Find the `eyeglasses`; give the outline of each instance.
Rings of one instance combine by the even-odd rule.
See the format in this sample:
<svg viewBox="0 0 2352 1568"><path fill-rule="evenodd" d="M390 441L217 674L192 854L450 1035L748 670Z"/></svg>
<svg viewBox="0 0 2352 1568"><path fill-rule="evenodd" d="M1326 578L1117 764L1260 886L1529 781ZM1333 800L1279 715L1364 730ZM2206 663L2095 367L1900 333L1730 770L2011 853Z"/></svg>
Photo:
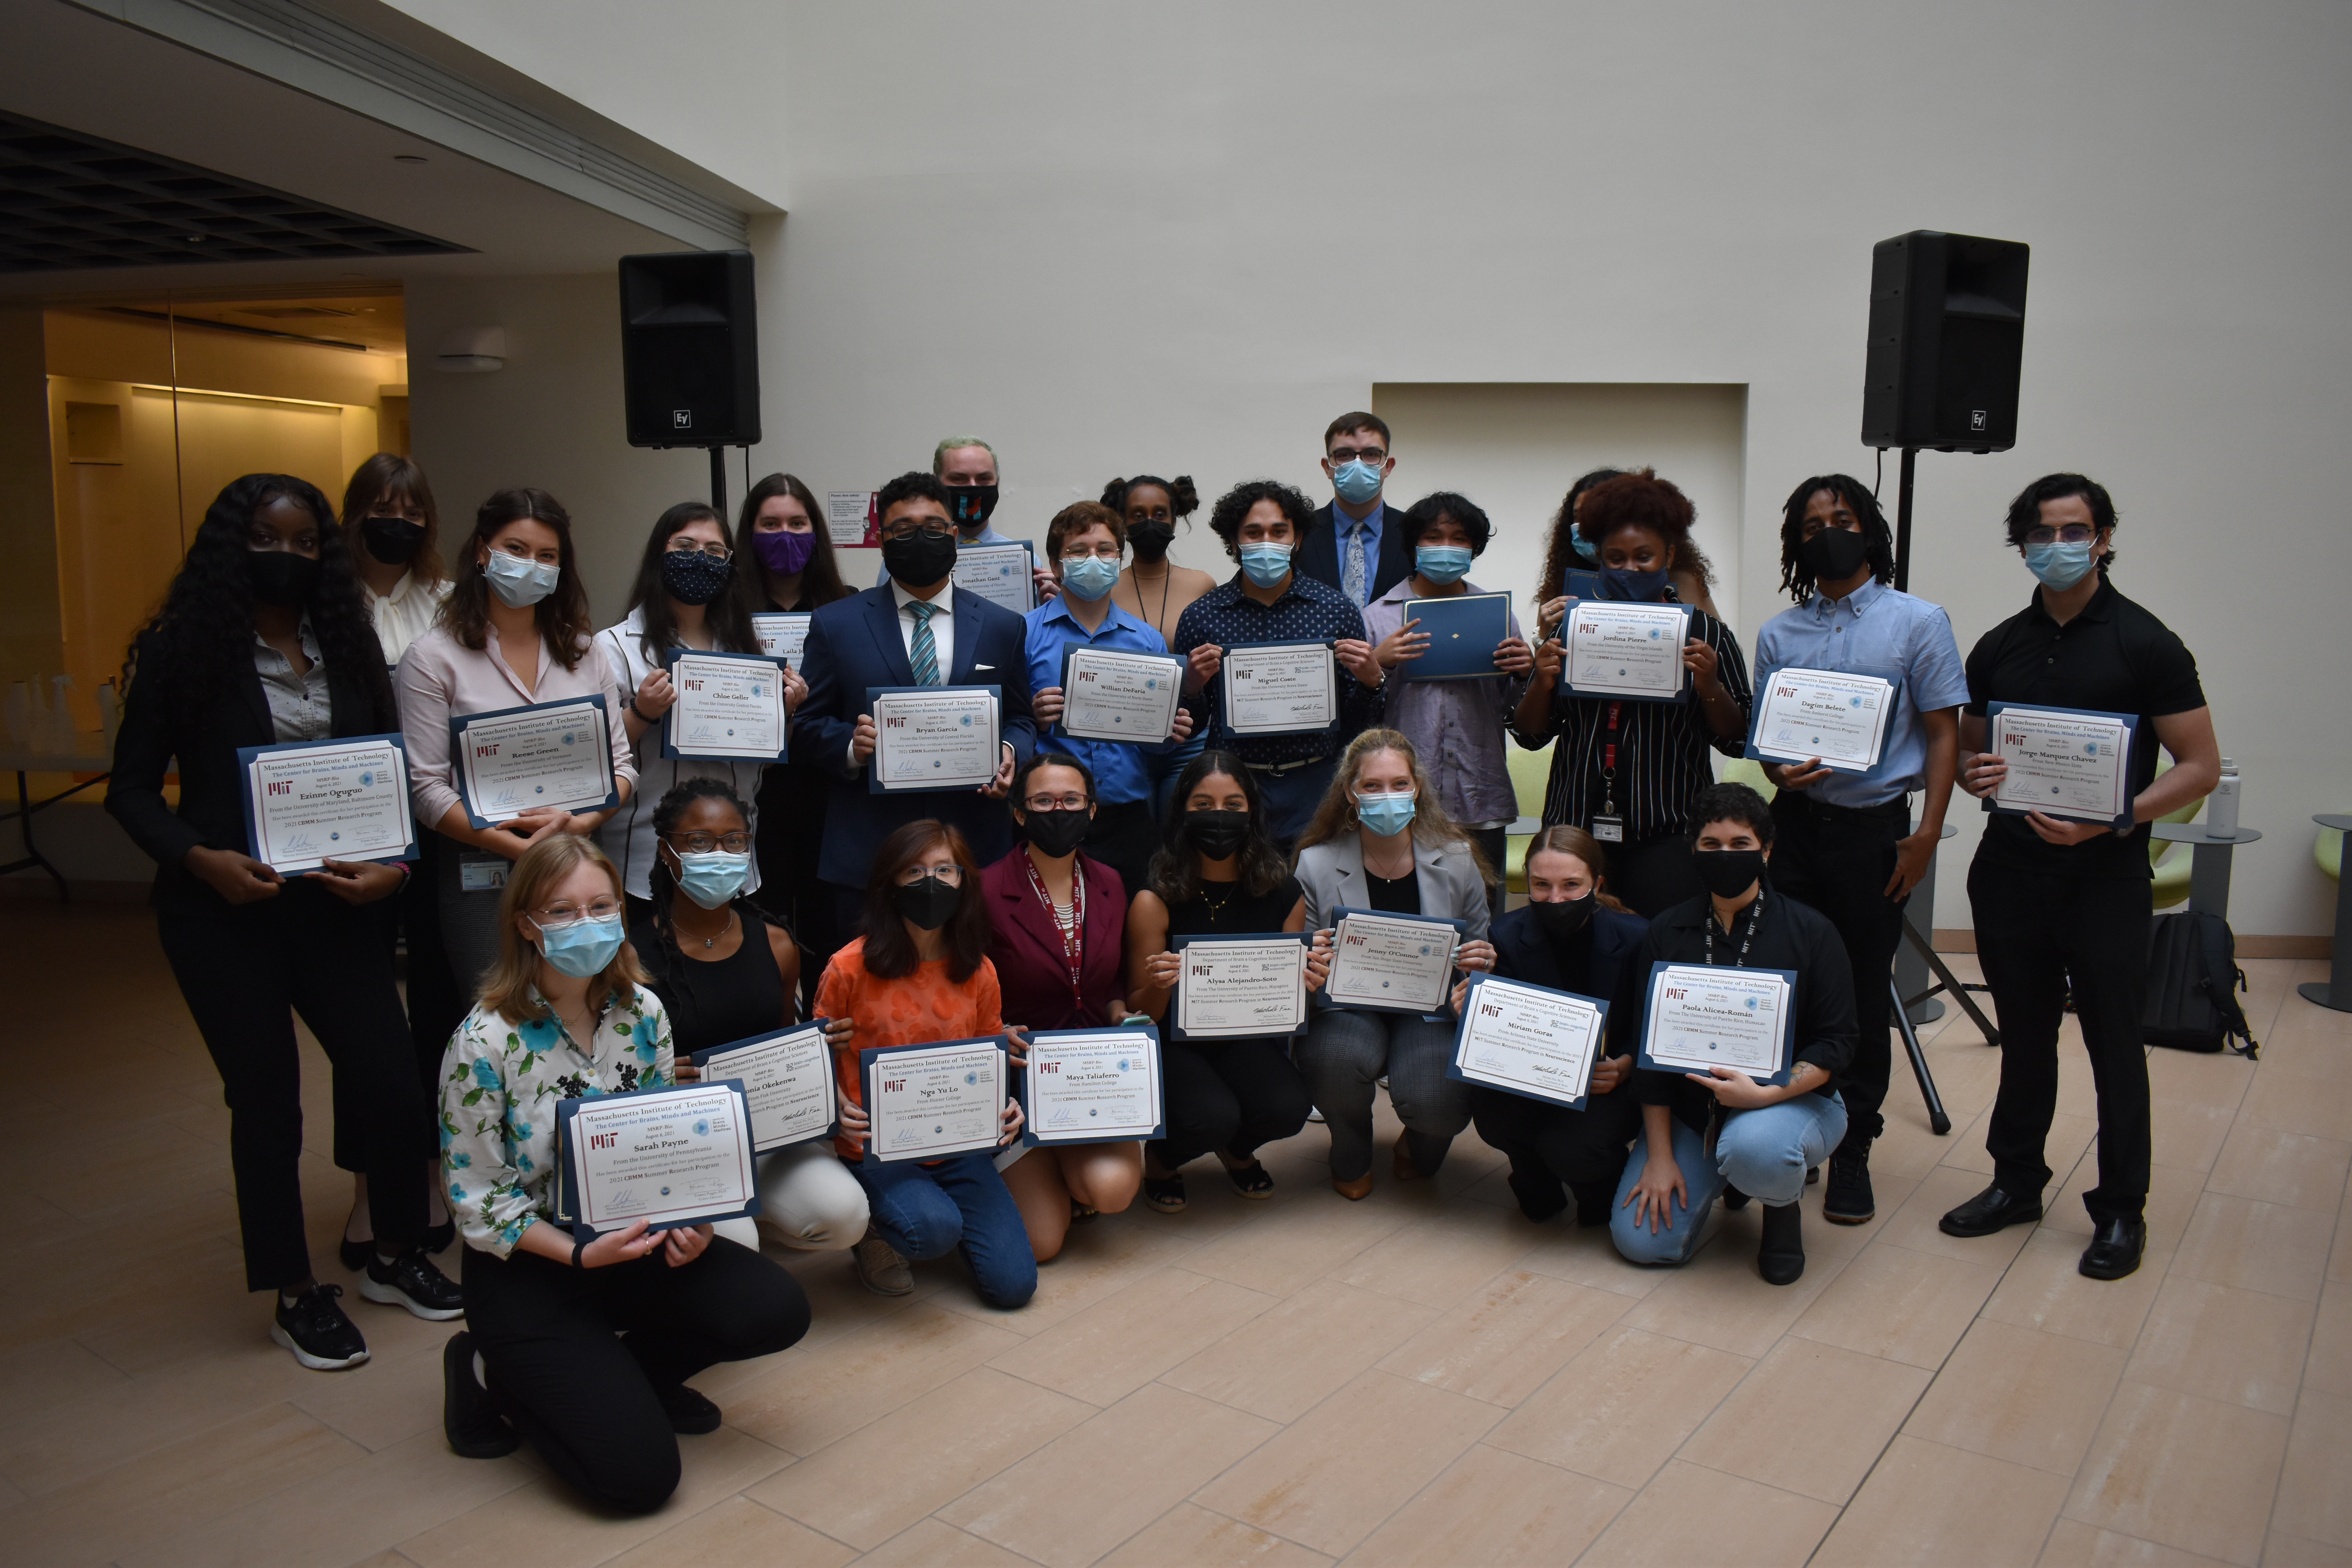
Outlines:
<svg viewBox="0 0 2352 1568"><path fill-rule="evenodd" d="M960 885L963 873L960 866L950 864L932 868L910 867L900 877L900 885L911 885L921 880L926 875L936 876L942 883L951 886Z"/></svg>
<svg viewBox="0 0 2352 1568"><path fill-rule="evenodd" d="M2032 544L2046 544L2054 542L2075 543L2088 543L2095 538L2096 531L2092 525L2068 524L2058 528L2038 527L2030 531L2025 536L2025 542Z"/></svg>
<svg viewBox="0 0 2352 1568"><path fill-rule="evenodd" d="M747 831L734 831L717 835L707 832L691 832L670 835L667 841L680 853L707 854L719 849L730 854L749 853L752 844L751 835Z"/></svg>
<svg viewBox="0 0 2352 1568"><path fill-rule="evenodd" d="M569 902L561 902L536 912L532 918L543 931L571 927L585 921L602 921L617 918L624 912L620 900L610 898L601 898L593 901L584 908Z"/></svg>
<svg viewBox="0 0 2352 1568"><path fill-rule="evenodd" d="M723 545L711 542L702 542L680 536L672 538L667 548L669 553L688 553L698 552L722 563L731 558L731 551Z"/></svg>
<svg viewBox="0 0 2352 1568"><path fill-rule="evenodd" d="M1026 797L1023 803L1025 809L1037 812L1058 810L1085 810L1091 803L1084 794L1069 793L1057 795L1033 795Z"/></svg>
<svg viewBox="0 0 2352 1568"><path fill-rule="evenodd" d="M897 540L908 538L919 531L928 538L941 539L950 537L954 531L952 525L943 521L927 521L919 525L911 521L902 519L880 526L879 532L884 540Z"/></svg>
<svg viewBox="0 0 2352 1568"><path fill-rule="evenodd" d="M1330 461L1336 466L1354 460L1360 460L1376 467L1385 462L1388 455L1383 448L1375 447L1361 448L1340 447L1330 450L1328 455Z"/></svg>

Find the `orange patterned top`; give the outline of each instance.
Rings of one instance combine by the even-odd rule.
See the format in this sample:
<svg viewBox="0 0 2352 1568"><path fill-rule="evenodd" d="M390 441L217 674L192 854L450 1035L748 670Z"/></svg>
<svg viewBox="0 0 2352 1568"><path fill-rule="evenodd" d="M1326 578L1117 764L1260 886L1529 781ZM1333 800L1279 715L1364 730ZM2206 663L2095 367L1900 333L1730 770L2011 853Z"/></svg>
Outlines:
<svg viewBox="0 0 2352 1568"><path fill-rule="evenodd" d="M994 965L983 958L978 970L961 984L949 980L947 959L920 963L912 974L895 980L871 976L863 962L864 941L861 936L835 952L820 981L815 1000L815 1017L851 1019L856 1031L849 1047L835 1050L835 1077L840 1094L850 1102L863 1106L859 1051L865 1048L983 1037L1002 1033L1001 994ZM845 1159L858 1160L864 1153L856 1138L836 1138L836 1150Z"/></svg>

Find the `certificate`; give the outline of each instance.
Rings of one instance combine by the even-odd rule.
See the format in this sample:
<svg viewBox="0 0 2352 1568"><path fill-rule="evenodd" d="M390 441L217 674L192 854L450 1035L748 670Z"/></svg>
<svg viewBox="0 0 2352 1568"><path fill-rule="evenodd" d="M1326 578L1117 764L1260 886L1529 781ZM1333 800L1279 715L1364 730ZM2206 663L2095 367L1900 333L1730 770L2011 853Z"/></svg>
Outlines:
<svg viewBox="0 0 2352 1568"><path fill-rule="evenodd" d="M1560 683L1576 695L1660 701L1680 701L1686 684L1682 648L1689 635L1690 611L1687 605L1579 600L1563 621L1565 659Z"/></svg>
<svg viewBox="0 0 2352 1568"><path fill-rule="evenodd" d="M1799 763L1819 758L1823 765L1839 772L1866 773L1879 760L1895 691L1892 682L1880 677L1790 667L1777 670L1757 686L1755 713L1748 752L1749 756Z"/></svg>
<svg viewBox="0 0 2352 1568"><path fill-rule="evenodd" d="M1007 1056L1000 1038L992 1037L929 1045L866 1048L860 1052L865 1103L871 1124L865 1158L867 1164L916 1160L938 1160L965 1152L994 1150L1003 1135L1002 1110L1006 1099Z"/></svg>
<svg viewBox="0 0 2352 1568"><path fill-rule="evenodd" d="M1223 727L1230 734L1249 735L1307 732L1327 729L1337 714L1336 661L1329 645L1319 642L1267 642L1233 645L1224 648L1222 662Z"/></svg>
<svg viewBox="0 0 2352 1568"><path fill-rule="evenodd" d="M1454 958L1464 924L1460 921L1393 915L1343 908L1336 910L1331 966L1322 995L1329 1005L1341 1007L1426 1014L1445 1009L1453 978Z"/></svg>
<svg viewBox="0 0 2352 1568"><path fill-rule="evenodd" d="M393 734L237 749L245 792L249 853L282 874L316 869L329 858L341 861L377 861L413 858L419 854L413 819L403 736Z"/></svg>
<svg viewBox="0 0 2352 1568"><path fill-rule="evenodd" d="M1759 1082L1786 1085L1790 1077L1794 1023L1792 1007L1795 971L1655 963L1652 967L1638 1066L1643 1069L1705 1074L1717 1066L1746 1073Z"/></svg>
<svg viewBox="0 0 2352 1568"><path fill-rule="evenodd" d="M578 814L618 805L604 696L590 697L451 717L453 773L472 826L485 829L533 808L552 808Z"/></svg>
<svg viewBox="0 0 2352 1568"><path fill-rule="evenodd" d="M2137 721L2127 714L2015 706L1995 701L1987 705L1992 753L2009 764L2007 773L1987 803L1988 810L2015 814L2034 811L2053 816L2109 824L2119 833L2131 829L2133 811L2130 761Z"/></svg>
<svg viewBox="0 0 2352 1568"><path fill-rule="evenodd" d="M799 668L803 661L804 647L814 615L808 612L771 612L752 615L751 621L762 655L783 661L789 668Z"/></svg>
<svg viewBox="0 0 2352 1568"><path fill-rule="evenodd" d="M677 695L666 717L662 755L671 758L722 759L770 763L786 759L786 716L782 662L767 657L677 649L666 651L665 661Z"/></svg>
<svg viewBox="0 0 2352 1568"><path fill-rule="evenodd" d="M1311 940L1306 932L1224 936L1172 936L1169 945L1181 959L1170 1018L1172 1038L1223 1038L1294 1035L1303 1028L1307 1015L1306 969Z"/></svg>
<svg viewBox="0 0 2352 1568"><path fill-rule="evenodd" d="M716 1080L684 1086L559 1100L556 1107L561 1178L558 1218L575 1228L602 1233L644 1219L652 1229L672 1228L759 1213L748 1120L740 1085Z"/></svg>
<svg viewBox="0 0 2352 1568"><path fill-rule="evenodd" d="M1079 739L1153 743L1167 740L1172 731L1185 667L1184 661L1170 656L1108 650L1072 643L1066 650L1061 683L1066 706L1056 730Z"/></svg>
<svg viewBox="0 0 2352 1568"><path fill-rule="evenodd" d="M754 1154L824 1137L835 1130L838 1115L831 1051L824 1039L823 1018L803 1026L753 1037L695 1053L692 1059L705 1080L734 1080L740 1083L749 1115L751 1147Z"/></svg>
<svg viewBox="0 0 2352 1568"><path fill-rule="evenodd" d="M1028 541L1003 543L960 545L952 575L953 584L1018 615L1025 615L1035 607L1033 552Z"/></svg>
<svg viewBox="0 0 2352 1568"><path fill-rule="evenodd" d="M869 793L982 788L994 781L1001 764L999 688L992 686L868 688L866 699L877 730L876 749L867 769Z"/></svg>
<svg viewBox="0 0 2352 1568"><path fill-rule="evenodd" d="M1510 594L1460 595L1447 598L1406 600L1403 607L1405 624L1419 622L1416 631L1430 637L1430 644L1419 658L1403 661L1396 668L1406 680L1505 678L1505 672L1495 666L1495 651L1510 635Z"/></svg>
<svg viewBox="0 0 2352 1568"><path fill-rule="evenodd" d="M1592 1068L1601 1054L1607 1005L1596 999L1483 973L1471 976L1448 1078L1580 1110L1585 1108Z"/></svg>
<svg viewBox="0 0 2352 1568"><path fill-rule="evenodd" d="M1035 1031L1031 1034L1027 1067L1023 1081L1024 1142L1028 1144L1078 1144L1151 1140L1166 1133L1158 1032L1147 1026L1093 1030Z"/></svg>

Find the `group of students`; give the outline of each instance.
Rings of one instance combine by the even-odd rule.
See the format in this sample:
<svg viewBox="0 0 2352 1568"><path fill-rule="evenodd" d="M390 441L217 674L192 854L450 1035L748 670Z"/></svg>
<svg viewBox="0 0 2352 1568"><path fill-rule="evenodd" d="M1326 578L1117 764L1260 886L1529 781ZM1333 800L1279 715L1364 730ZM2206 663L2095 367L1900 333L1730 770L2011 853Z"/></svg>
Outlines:
<svg viewBox="0 0 2352 1568"><path fill-rule="evenodd" d="M1234 486L1209 517L1237 573L1224 583L1167 559L1176 528L1199 504L1190 479L1123 478L1047 525L1038 607L1024 617L953 584L959 546L995 541L996 454L958 437L876 497L883 582L852 591L804 483L779 473L754 486L737 520L684 502L654 524L623 621L595 631L566 511L541 490L499 491L448 555L422 470L382 454L354 474L340 511L303 480L250 475L222 490L131 658L109 806L157 863L162 944L225 1082L249 1289L278 1293L272 1335L308 1367L352 1366L368 1352L303 1242L297 1014L335 1068L335 1161L356 1177L342 1252L364 1298L466 1323L445 1353L445 1429L460 1453L498 1455L525 1437L584 1496L624 1510L659 1506L679 1475L675 1433L713 1430L719 1415L686 1380L712 1363L779 1351L806 1331L807 1298L758 1245L845 1250L868 1289L906 1294L914 1263L960 1252L982 1300L1018 1309L1074 1226L1133 1203L1178 1213L1203 1155L1244 1199L1272 1192L1258 1150L1324 1121L1332 1187L1351 1201L1373 1190L1378 1089L1403 1126L1389 1159L1395 1181L1432 1177L1466 1126L1509 1157L1509 1189L1532 1221L1574 1210L1637 1263L1679 1264L1696 1249L1713 1205L1762 1205L1759 1272L1785 1284L1803 1271L1799 1198L1824 1165L1826 1219L1872 1218L1868 1158L1889 1076L1887 965L1956 783L1979 796L1998 786L1984 706L2005 700L2138 714L2176 761L2133 760L2142 825L2209 789L2219 761L2193 661L2175 636L2107 584L2116 515L2105 489L2076 474L2029 486L2006 523L2039 588L1962 663L1943 610L1892 587L1892 540L1870 490L1843 474L1807 479L1784 509L1782 583L1795 599L1757 638L1757 684L1790 667L1883 675L1896 692L1879 764L1864 776L1768 762L1775 798L1715 778L1709 752L1743 754L1755 690L1739 642L1714 612L1687 498L1648 470L1582 477L1554 519L1531 646L1513 618L1486 679L1403 679L1428 646L1407 605L1465 593L1494 525L1460 494L1389 510L1390 430L1353 412L1326 431L1327 505L1270 479ZM1020 1066L1029 1032L1166 1017L1185 935L1308 932L1308 986L1324 986L1335 911L1347 907L1458 921L1460 985L1481 972L1609 1001L1607 1044L1580 1110L1452 1079L1453 1019L1319 1005L1295 1037L1161 1040L1166 1136L1148 1143L1021 1149L1012 1100L998 1151L925 1163L862 1163L861 1048L1002 1036ZM2084 1273L2114 1279L2137 1266L2149 1154L2137 1027L2147 912L2144 837L2038 816L1994 817L1969 880L2004 1048L1991 1186L1943 1220L1963 1237L2040 1217L2060 1017L2072 995L2099 1085L2101 1173ZM551 1221L556 1102L690 1079L695 1052L821 1016L835 1057L840 1135L761 1157L760 1220L577 1239ZM415 866L335 862L289 879L247 855L236 748L394 731L404 735L423 856ZM453 717L601 693L619 806L473 828L452 776ZM1794 971L1795 1066L1787 1084L1636 1069L1647 974L1657 961ZM758 652L753 614L810 611L803 658L784 674L791 760L770 765L664 758L669 648ZM872 686L993 685L1001 691L1001 768L979 791L869 793ZM1571 570L1613 599L1691 604L1687 700L1668 705L1580 697L1559 682ZM1175 655L1186 668L1171 733L1150 743L1089 741L1061 732L1063 655L1072 645ZM1338 714L1320 734L1234 734L1216 677L1231 646L1305 640L1333 648ZM1509 745L1553 749L1543 824L1524 856L1528 904L1501 914ZM467 1243L456 1282L432 1261L457 1234Z"/></svg>

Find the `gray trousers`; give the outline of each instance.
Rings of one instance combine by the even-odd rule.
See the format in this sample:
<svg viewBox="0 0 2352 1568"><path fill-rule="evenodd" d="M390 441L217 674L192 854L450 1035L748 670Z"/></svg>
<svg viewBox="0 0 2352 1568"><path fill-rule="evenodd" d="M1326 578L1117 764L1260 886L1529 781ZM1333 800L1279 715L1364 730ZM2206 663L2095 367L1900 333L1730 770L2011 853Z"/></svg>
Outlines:
<svg viewBox="0 0 2352 1568"><path fill-rule="evenodd" d="M1317 1012L1295 1057L1330 1134L1330 1170L1336 1179L1353 1182L1370 1170L1373 1157L1372 1106L1379 1079L1387 1075L1391 1100L1406 1131L1407 1149L1420 1174L1434 1174L1453 1140L1471 1121L1468 1085L1445 1078L1456 1032L1452 1022L1431 1022L1416 1016L1332 1009Z"/></svg>

